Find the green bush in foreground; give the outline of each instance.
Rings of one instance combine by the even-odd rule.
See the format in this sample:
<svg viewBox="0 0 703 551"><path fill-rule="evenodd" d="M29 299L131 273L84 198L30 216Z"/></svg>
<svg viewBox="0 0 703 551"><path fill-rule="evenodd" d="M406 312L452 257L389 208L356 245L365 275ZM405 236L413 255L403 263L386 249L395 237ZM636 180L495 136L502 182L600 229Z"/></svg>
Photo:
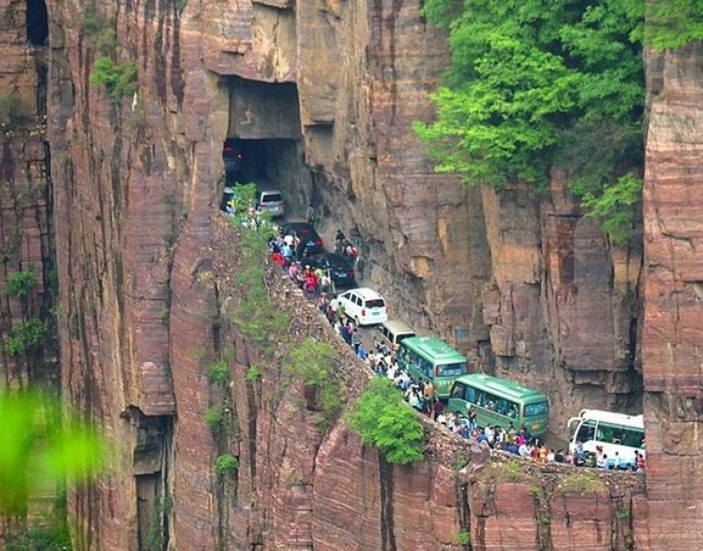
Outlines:
<svg viewBox="0 0 703 551"><path fill-rule="evenodd" d="M405 464L423 460L422 451L424 440L422 423L410 406L404 402L401 395L386 378L374 378L359 397L349 417L349 423L352 429L359 433L363 443L378 448L388 463Z"/></svg>

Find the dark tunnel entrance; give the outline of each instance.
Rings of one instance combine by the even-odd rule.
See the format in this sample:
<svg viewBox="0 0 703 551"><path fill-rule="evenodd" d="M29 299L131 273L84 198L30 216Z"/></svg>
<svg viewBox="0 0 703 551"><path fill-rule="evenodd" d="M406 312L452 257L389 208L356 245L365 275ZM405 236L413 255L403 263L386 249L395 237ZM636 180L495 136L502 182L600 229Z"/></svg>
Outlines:
<svg viewBox="0 0 703 551"><path fill-rule="evenodd" d="M313 180L310 168L305 164L301 136L301 127L297 88L293 83L271 84L234 77L226 80L230 100L228 136L223 145L223 159L226 176L226 184L229 189L238 183L255 182L259 189L279 190L285 203L288 216L301 218L313 194Z"/></svg>
<svg viewBox="0 0 703 551"><path fill-rule="evenodd" d="M26 24L27 38L30 43L34 45L41 46L47 45L48 39L48 18L46 5L44 0L27 0L26 5L27 10L26 15Z"/></svg>

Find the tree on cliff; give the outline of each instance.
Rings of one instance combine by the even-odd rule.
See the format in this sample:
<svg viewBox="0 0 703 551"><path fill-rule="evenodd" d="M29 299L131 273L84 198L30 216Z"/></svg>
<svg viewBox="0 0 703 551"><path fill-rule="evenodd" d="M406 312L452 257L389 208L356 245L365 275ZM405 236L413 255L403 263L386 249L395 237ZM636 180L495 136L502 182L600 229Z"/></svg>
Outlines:
<svg viewBox="0 0 703 551"><path fill-rule="evenodd" d="M605 217L612 238L626 237L631 223L633 207L639 200L643 153L642 118L644 99L644 78L641 46L629 38L638 21L632 15L630 0L602 0L587 2L570 0L427 0L424 11L430 22L449 29L449 45L452 64L439 90L431 96L438 110L436 123L415 125L416 132L429 144L429 153L437 162L436 171L462 174L468 185L484 184L499 186L510 183L528 183L538 190L547 184L551 168L558 167L565 171L573 192L580 197L588 214Z"/></svg>
<svg viewBox="0 0 703 551"><path fill-rule="evenodd" d="M348 419L350 427L359 434L363 443L377 448L388 463L405 464L423 460L424 433L422 424L416 413L403 401L402 396L389 380L384 377L372 379L353 407Z"/></svg>

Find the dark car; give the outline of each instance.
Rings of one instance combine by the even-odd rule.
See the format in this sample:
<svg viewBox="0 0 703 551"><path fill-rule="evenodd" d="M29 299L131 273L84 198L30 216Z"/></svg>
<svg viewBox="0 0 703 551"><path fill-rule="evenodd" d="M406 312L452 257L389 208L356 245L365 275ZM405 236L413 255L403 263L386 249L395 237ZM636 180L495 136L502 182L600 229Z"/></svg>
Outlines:
<svg viewBox="0 0 703 551"><path fill-rule="evenodd" d="M288 222L280 225L280 230L283 235L289 234L299 236L301 243L297 255L299 259L305 256L316 255L324 252L323 241L315 229L311 224L303 222Z"/></svg>
<svg viewBox="0 0 703 551"><path fill-rule="evenodd" d="M306 264L329 271L330 276L335 285L342 286L350 286L355 284L355 277L353 265L346 257L335 253L325 253L312 257L307 257L302 261Z"/></svg>
<svg viewBox="0 0 703 551"><path fill-rule="evenodd" d="M244 158L244 154L237 145L236 140L229 138L225 140L223 147L223 159L226 172L231 173L239 171L241 169Z"/></svg>

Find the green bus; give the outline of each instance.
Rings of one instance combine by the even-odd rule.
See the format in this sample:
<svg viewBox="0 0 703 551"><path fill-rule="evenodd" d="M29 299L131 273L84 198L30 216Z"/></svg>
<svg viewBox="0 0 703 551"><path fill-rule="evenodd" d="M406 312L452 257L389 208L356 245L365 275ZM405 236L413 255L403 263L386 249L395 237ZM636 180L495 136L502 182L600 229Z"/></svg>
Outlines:
<svg viewBox="0 0 703 551"><path fill-rule="evenodd" d="M548 413L548 399L544 394L528 388L510 380L479 373L475 373L459 377L453 384L448 402L448 410L468 415L469 406L475 406L478 426L497 425L507 430L511 422L517 431L523 423L532 435L540 435L547 431Z"/></svg>
<svg viewBox="0 0 703 551"><path fill-rule="evenodd" d="M403 339L400 343L397 355L398 364L401 368L406 369L409 375L421 379L430 379L436 390L436 395L440 398L448 398L451 384L454 380L468 372L466 357L443 340L433 336L416 336Z"/></svg>

